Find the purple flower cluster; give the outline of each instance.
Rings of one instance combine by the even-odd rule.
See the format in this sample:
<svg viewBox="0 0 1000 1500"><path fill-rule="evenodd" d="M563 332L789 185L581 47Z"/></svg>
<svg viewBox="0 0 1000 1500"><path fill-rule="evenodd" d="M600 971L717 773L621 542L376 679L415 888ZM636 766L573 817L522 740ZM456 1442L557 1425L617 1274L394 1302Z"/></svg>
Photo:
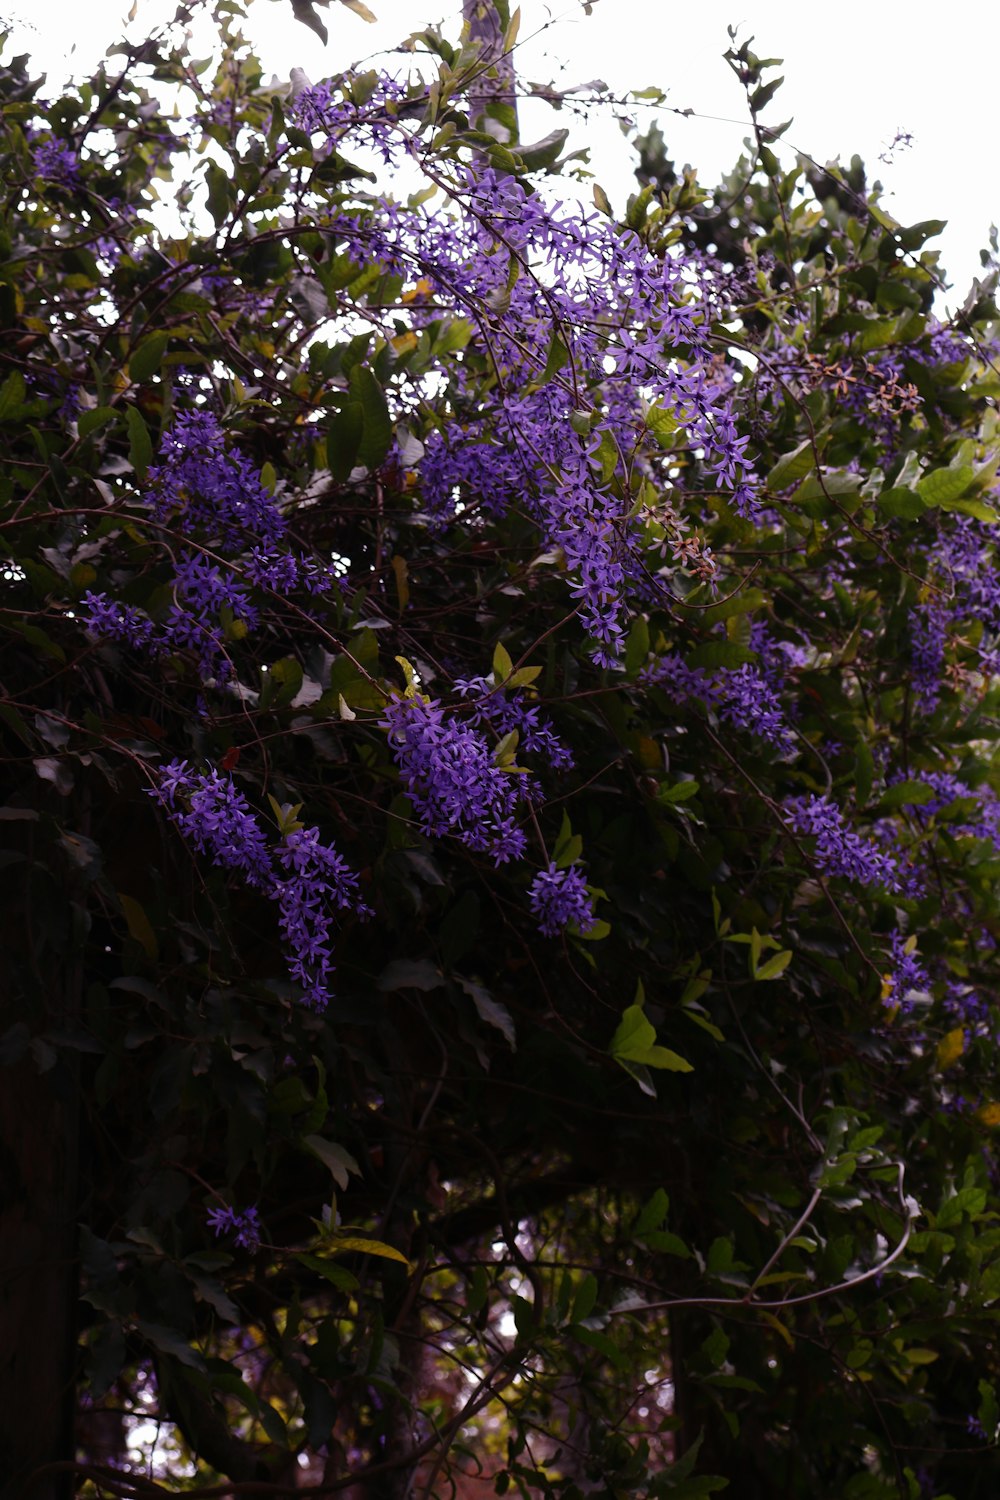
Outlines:
<svg viewBox="0 0 1000 1500"><path fill-rule="evenodd" d="M158 655L163 646L151 618L137 607L125 604L89 590L83 594L81 618L86 629L102 639L120 642L140 651Z"/></svg>
<svg viewBox="0 0 1000 1500"><path fill-rule="evenodd" d="M372 910L360 899L358 877L333 847L321 843L317 828L294 828L272 850L246 799L230 779L212 768L203 773L190 770L186 761L175 760L162 769L158 783L149 793L166 810L174 824L199 852L207 854L216 866L240 874L248 886L261 891L276 902L291 975L303 988L303 1002L320 1011L327 1004L333 964L331 949L334 910L368 918Z"/></svg>
<svg viewBox="0 0 1000 1500"><path fill-rule="evenodd" d="M224 623L226 613L243 635L257 627L260 613L243 580L253 587L284 595L297 588L317 596L328 591L334 581L331 570L282 546L286 528L283 516L246 459L225 449L223 434L214 416L207 411L181 412L163 438L159 464L149 469L151 489L147 497L158 521L171 521L184 534L200 533L211 538L215 557L181 548L173 564L173 602L164 618L154 621L139 609L92 590L84 595L83 625L97 637L118 641L146 654L160 657L174 651L195 651L201 679L223 682L232 677L231 640Z"/></svg>
<svg viewBox="0 0 1000 1500"><path fill-rule="evenodd" d="M206 410L180 412L163 438L159 463L148 470L150 492L148 497L157 521L171 520L181 532L217 538L229 549L248 538L272 546L284 537L287 526L274 500L247 459L237 453L226 450L224 433L213 413Z"/></svg>
<svg viewBox="0 0 1000 1500"><path fill-rule="evenodd" d="M557 936L568 928L583 934L590 932L595 924L591 898L582 873L574 867L559 869L551 861L547 868L534 877L529 890L529 903L542 935L549 937Z"/></svg>
<svg viewBox="0 0 1000 1500"><path fill-rule="evenodd" d="M918 779L933 790L935 794L930 801L916 805L913 810L922 823L957 803L972 804L975 810L972 816L960 817L948 822L949 831L958 837L970 837L988 841L1000 852L1000 798L989 785L970 787L956 776L945 772L922 773Z"/></svg>
<svg viewBox="0 0 1000 1500"><path fill-rule="evenodd" d="M289 952L289 966L292 977L303 987L305 1003L316 1009L323 1009L327 1001L329 979L333 969L330 945L331 931L330 908L351 912L363 918L374 915L358 895L358 878L335 849L320 842L318 830L302 828L288 833L274 851L275 860L285 875L273 881L272 893L278 905L280 928Z"/></svg>
<svg viewBox="0 0 1000 1500"><path fill-rule="evenodd" d="M527 840L516 819L521 803L530 790L523 775L499 768L485 739L472 727L447 716L441 703L415 695L394 699L387 707L382 721L404 784L425 833L430 836L455 835L471 850L492 855L497 865L524 855Z"/></svg>
<svg viewBox="0 0 1000 1500"><path fill-rule="evenodd" d="M562 557L598 662L611 665L620 655L629 599L649 589L649 536L643 508L633 506L630 483L648 473L657 489L676 489L670 470L679 454L744 517L756 514L757 499L745 435L740 436L732 382L722 381L707 337L719 289L702 299L681 252L654 255L637 235L612 225L598 213L551 202L508 175L472 169L452 184L448 209L382 204L377 216L345 213L329 226L358 258L376 259L388 272L411 277L416 268L429 294L410 308L414 328L423 328L451 309L465 321L470 308L490 310L481 341L496 375L496 388L484 399L474 361L451 370L464 418L446 436L430 436L420 467L424 502L442 522L458 514L503 514L516 506L526 511L538 527L548 550ZM677 445L668 458L648 457L649 416L654 408L658 418L673 424ZM691 559L669 534L675 565L686 566Z"/></svg>
<svg viewBox="0 0 1000 1500"><path fill-rule="evenodd" d="M933 712L940 698L946 646L951 622L951 610L938 600L920 606L914 611L911 629L911 681L917 706L925 713Z"/></svg>
<svg viewBox="0 0 1000 1500"><path fill-rule="evenodd" d="M490 678L474 677L469 679L455 679L455 689L462 697L472 702L473 710L467 722L477 730L487 725L500 737L512 732L518 733L518 753L543 756L550 769L558 771L572 768L574 764L572 752L556 734L536 703L532 703L519 688L512 692L495 688Z"/></svg>
<svg viewBox="0 0 1000 1500"><path fill-rule="evenodd" d="M237 789L232 779L214 769L201 773L191 771L185 760L174 760L163 768L157 785L149 792L169 813L174 824L199 852L208 854L216 866L242 874L247 884L268 891L272 882L271 858L265 837L243 794Z"/></svg>
<svg viewBox="0 0 1000 1500"><path fill-rule="evenodd" d="M891 936L890 949L891 968L884 977L882 999L887 1008L897 1009L903 1016L912 1013L916 999L927 995L930 989L930 978L916 955L915 946L897 931Z"/></svg>
<svg viewBox="0 0 1000 1500"><path fill-rule="evenodd" d="M310 134L323 133L333 148L348 131L354 136L353 144L365 145L377 151L386 164L395 164L405 149L406 141L399 130L396 104L407 95L406 85L386 73L372 71L365 75L344 79L325 80L316 85L309 84L298 92L290 108L291 119L301 129ZM355 96L360 86L364 102L359 102Z"/></svg>
<svg viewBox="0 0 1000 1500"><path fill-rule="evenodd" d="M991 1034L990 1013L990 1006L987 1000L970 986L949 979L945 984L945 993L943 1001L943 1008L946 1013L962 1023L974 1036L981 1037Z"/></svg>
<svg viewBox="0 0 1000 1500"><path fill-rule="evenodd" d="M996 556L996 532L993 526L964 516L949 517L928 557L938 581L939 592L917 608L911 634L911 654L913 679L918 706L931 712L939 701L948 639L962 620L972 619L984 628L976 648L982 673L988 677L996 672L1000 639L1000 571Z"/></svg>
<svg viewBox="0 0 1000 1500"><path fill-rule="evenodd" d="M237 1244L252 1254L259 1250L261 1241L261 1228L258 1208L253 1206L245 1210L235 1210L231 1207L216 1207L209 1210L207 1217L207 1222L218 1238L224 1234L234 1234Z"/></svg>
<svg viewBox="0 0 1000 1500"><path fill-rule="evenodd" d="M35 146L32 153L32 166L36 177L68 187L76 186L78 179L78 158L73 149L57 139L53 138L43 141Z"/></svg>
<svg viewBox="0 0 1000 1500"><path fill-rule="evenodd" d="M904 883L898 859L847 826L842 812L830 798L811 795L785 803L784 813L787 825L794 833L815 839L815 862L821 872L856 882L866 886L878 886L891 893L901 892Z"/></svg>
<svg viewBox="0 0 1000 1500"><path fill-rule="evenodd" d="M792 739L774 683L762 670L751 664L710 673L703 669L689 667L677 654L669 654L659 658L642 670L641 681L664 688L676 703L684 704L696 698L713 710L720 719L737 729L751 734L778 750L789 751Z"/></svg>

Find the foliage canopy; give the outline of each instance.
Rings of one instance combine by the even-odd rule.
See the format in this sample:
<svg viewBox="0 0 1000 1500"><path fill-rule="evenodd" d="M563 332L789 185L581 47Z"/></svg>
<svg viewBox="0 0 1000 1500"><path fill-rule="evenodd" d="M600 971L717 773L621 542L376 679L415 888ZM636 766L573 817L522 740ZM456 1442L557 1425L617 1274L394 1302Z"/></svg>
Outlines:
<svg viewBox="0 0 1000 1500"><path fill-rule="evenodd" d="M575 208L546 186L550 174L586 168L566 129L526 145L477 48L421 31L412 78L369 72L270 86L240 36L238 0L218 0L219 57L191 60L180 20L89 81L44 101L23 57L2 66L4 217L0 238L0 350L4 942L13 999L3 1029L5 1382L0 1423L9 1494L104 1494L467 1494L663 1496L987 1496L998 1482L1000 1226L995 1149L1000 771L994 755L999 631L996 256L950 326L934 317L937 224L898 225L862 171L778 156L772 64L734 42L728 58L748 89L747 154L713 192L672 166L657 128L640 137L637 190ZM152 1485L133 1453L158 1423Z"/></svg>

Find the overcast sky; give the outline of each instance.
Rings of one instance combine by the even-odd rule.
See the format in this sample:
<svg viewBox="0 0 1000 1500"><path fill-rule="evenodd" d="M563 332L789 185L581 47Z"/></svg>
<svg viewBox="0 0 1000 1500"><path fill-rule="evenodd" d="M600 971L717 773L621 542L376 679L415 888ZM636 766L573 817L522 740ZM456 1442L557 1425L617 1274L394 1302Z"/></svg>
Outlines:
<svg viewBox="0 0 1000 1500"><path fill-rule="evenodd" d="M786 140L822 160L859 153L889 190L888 210L905 223L932 217L950 220L941 244L954 289L947 303L962 302L992 222L1000 220L1000 160L996 68L1000 39L1000 6L981 0L952 0L945 6L896 5L884 0L843 0L835 7L795 0L684 0L593 0L592 15L585 16L579 0L523 0L518 72L534 81L558 79L563 86L601 77L615 92L655 85L667 91L669 104L699 112L692 120L658 112L671 153L679 163L692 162L709 184L737 158L746 129L743 93L720 57L728 44L727 23L756 38L755 51L783 57L786 81L767 116L775 122L795 116ZM286 78L292 66L302 66L313 81L395 43L427 21L444 21L455 35L461 0L367 0L379 20L368 25L336 0L322 13L331 33L328 47L291 16L290 0L253 0L248 28L266 69ZM129 0L0 0L0 13L21 21L13 39L50 73L50 88L69 73L87 73L122 27ZM593 113L577 141L591 148L593 169L617 208L629 190L630 156L610 111ZM141 34L176 8L176 0L139 0L129 34ZM524 135L541 135L567 120L548 113L523 119ZM899 129L913 134L913 145L894 152L891 164L878 161ZM644 123L651 113L643 106L635 114Z"/></svg>

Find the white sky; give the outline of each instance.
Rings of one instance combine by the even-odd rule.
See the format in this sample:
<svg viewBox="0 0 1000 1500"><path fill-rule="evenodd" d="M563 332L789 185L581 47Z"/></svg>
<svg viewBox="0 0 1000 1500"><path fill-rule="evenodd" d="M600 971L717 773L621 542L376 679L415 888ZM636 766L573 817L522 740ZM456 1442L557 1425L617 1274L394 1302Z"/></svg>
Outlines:
<svg viewBox="0 0 1000 1500"><path fill-rule="evenodd" d="M658 112L670 154L681 164L691 161L709 186L736 161L746 130L742 90L721 59L730 22L754 37L757 54L783 56L786 81L765 117L774 123L795 116L786 139L820 160L859 153L891 192L886 207L905 224L932 217L950 220L940 245L954 286L947 305L960 303L979 264L990 223L1000 219L1000 121L995 66L1000 40L1000 6L993 0L951 0L947 7L920 0L843 0L835 7L797 0L617 0L593 0L592 16L584 16L579 0L523 0L519 73L535 81L557 80L564 86L602 77L616 92L656 85L667 91L671 105L736 120L684 119ZM393 44L428 21L444 20L455 37L461 0L367 0L379 21L370 26L335 0L321 13L331 34L328 48L292 17L290 0L253 0L248 28L267 73L287 77L291 66L302 66L313 81ZM20 22L12 40L50 74L49 90L69 73L87 73L120 32L129 0L0 0L0 13ZM632 189L630 155L609 112L595 112L585 126L546 110L522 119L522 135L529 140L563 124L571 127L571 143L590 146L593 170L617 209ZM129 34L140 35L176 8L176 0L140 0ZM899 128L913 133L914 143L885 164L877 160ZM636 119L649 119L648 107L639 108Z"/></svg>

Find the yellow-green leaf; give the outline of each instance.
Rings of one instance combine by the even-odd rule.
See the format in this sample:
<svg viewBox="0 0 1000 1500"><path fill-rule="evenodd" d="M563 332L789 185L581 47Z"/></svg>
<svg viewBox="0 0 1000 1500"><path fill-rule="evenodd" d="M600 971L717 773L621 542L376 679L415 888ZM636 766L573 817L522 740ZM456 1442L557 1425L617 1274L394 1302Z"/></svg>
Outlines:
<svg viewBox="0 0 1000 1500"><path fill-rule="evenodd" d="M965 1032L962 1026L951 1029L939 1042L936 1051L937 1065L942 1069L946 1069L952 1066L961 1056L965 1049Z"/></svg>
<svg viewBox="0 0 1000 1500"><path fill-rule="evenodd" d="M140 943L152 963L158 958L158 943L154 930L142 905L132 897L119 893L119 899L130 936Z"/></svg>
<svg viewBox="0 0 1000 1500"><path fill-rule="evenodd" d="M352 1252L368 1254L400 1263L410 1269L410 1262L400 1251L380 1240L348 1235L342 1236L338 1235L325 1243L324 1247L331 1257Z"/></svg>
<svg viewBox="0 0 1000 1500"><path fill-rule="evenodd" d="M779 977L787 967L793 955L791 950L782 950L774 955L765 963L754 971L754 980L769 980Z"/></svg>

